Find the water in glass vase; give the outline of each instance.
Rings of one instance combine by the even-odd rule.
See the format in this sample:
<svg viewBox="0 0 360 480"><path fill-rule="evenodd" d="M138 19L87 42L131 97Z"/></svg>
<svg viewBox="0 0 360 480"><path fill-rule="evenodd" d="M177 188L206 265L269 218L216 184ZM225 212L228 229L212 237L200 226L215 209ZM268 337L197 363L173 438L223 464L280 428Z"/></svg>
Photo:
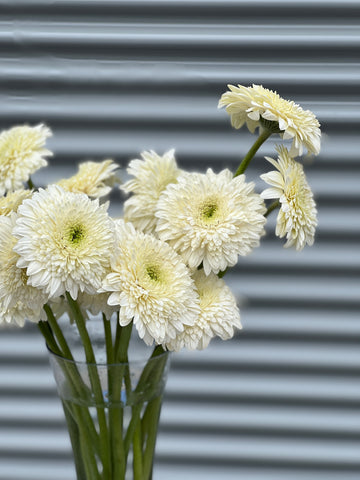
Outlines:
<svg viewBox="0 0 360 480"><path fill-rule="evenodd" d="M86 361L86 355L80 347L75 327L69 323L68 329L63 327L67 342L75 356L71 360L49 350L51 362L59 394L64 410L74 458L77 480L151 480L160 412L169 363L169 354L163 351L161 347L145 348L135 340L127 351L126 361L111 363L103 362L107 359L105 346L101 347L102 325L94 321L91 326L87 324L96 362L92 363Z"/></svg>

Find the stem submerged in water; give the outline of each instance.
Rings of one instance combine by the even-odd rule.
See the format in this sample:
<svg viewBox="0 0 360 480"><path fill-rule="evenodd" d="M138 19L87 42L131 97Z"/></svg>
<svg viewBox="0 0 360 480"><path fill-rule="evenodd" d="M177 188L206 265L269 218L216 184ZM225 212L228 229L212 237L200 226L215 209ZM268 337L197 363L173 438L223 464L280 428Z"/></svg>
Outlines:
<svg viewBox="0 0 360 480"><path fill-rule="evenodd" d="M101 384L96 367L96 360L90 338L86 328L85 321L77 302L73 300L70 294L66 291L66 296L79 332L84 348L87 363L90 364L88 367L89 376L93 391L95 400L97 407L96 407L99 425L100 443L100 449L103 468L103 479L112 478L111 468L110 445L106 417L104 409L99 405L103 405L103 396Z"/></svg>
<svg viewBox="0 0 360 480"><path fill-rule="evenodd" d="M151 480L153 461L166 367L168 357L161 346L155 346L152 355L141 365L130 371L128 352L133 322L123 328L117 323L113 331L111 322L103 316L102 323L104 340L106 351L106 364L96 365L95 347L89 334L86 322L76 301L66 294L71 313L71 321L76 324L86 361L77 361L75 355L77 344L68 343L74 332L74 325L66 324L71 334L62 328L66 325L58 323L49 305L45 306L48 322L39 322L39 327L52 354L52 362L67 423L74 456L75 467L78 480L125 480L127 471L133 469L134 480ZM125 413L126 408L131 412L130 418L126 420Z"/></svg>

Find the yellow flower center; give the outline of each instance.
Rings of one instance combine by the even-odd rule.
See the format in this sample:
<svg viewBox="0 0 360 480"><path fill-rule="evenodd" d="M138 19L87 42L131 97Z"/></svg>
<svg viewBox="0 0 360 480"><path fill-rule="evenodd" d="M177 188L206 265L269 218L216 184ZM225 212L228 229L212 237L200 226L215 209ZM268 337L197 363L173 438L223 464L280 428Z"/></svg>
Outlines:
<svg viewBox="0 0 360 480"><path fill-rule="evenodd" d="M216 223L217 220L219 216L220 211L219 213L220 208L219 203L216 199L210 198L206 200L203 203L200 208L199 215L202 223L205 224L211 224Z"/></svg>
<svg viewBox="0 0 360 480"><path fill-rule="evenodd" d="M20 276L21 280L21 281L24 286L27 285L28 277L27 272L26 274L26 269L24 268L22 269L21 270Z"/></svg>
<svg viewBox="0 0 360 480"><path fill-rule="evenodd" d="M74 224L76 225L71 225L68 231L67 240L73 245L79 245L85 235L85 231L83 225L79 224Z"/></svg>
<svg viewBox="0 0 360 480"><path fill-rule="evenodd" d="M160 269L158 265L147 265L145 268L147 276L153 281L157 282L160 281L160 276L161 278L160 272L161 274Z"/></svg>
<svg viewBox="0 0 360 480"><path fill-rule="evenodd" d="M202 213L203 218L208 219L212 218L215 214L217 210L218 206L214 203L208 203L203 206Z"/></svg>

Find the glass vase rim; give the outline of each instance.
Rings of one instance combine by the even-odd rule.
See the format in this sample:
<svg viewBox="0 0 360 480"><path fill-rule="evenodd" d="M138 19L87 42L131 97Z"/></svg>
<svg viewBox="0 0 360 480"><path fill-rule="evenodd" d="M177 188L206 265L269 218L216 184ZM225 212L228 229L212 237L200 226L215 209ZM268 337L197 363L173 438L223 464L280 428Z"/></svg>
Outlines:
<svg viewBox="0 0 360 480"><path fill-rule="evenodd" d="M107 367L115 367L119 366L141 364L149 362L157 359L164 358L164 356L170 356L171 351L165 350L161 353L153 357L151 355L147 357L146 356L139 358L137 358L122 362L114 362L110 363L106 362L87 362L86 360L82 360L70 359L62 355L55 352L46 344L46 347L50 355L65 362L73 364L86 366Z"/></svg>

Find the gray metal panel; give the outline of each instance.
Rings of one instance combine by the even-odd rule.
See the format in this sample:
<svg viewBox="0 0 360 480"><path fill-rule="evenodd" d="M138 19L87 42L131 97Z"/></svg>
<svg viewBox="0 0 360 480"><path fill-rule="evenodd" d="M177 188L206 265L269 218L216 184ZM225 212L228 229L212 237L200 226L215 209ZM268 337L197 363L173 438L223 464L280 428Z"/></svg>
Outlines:
<svg viewBox="0 0 360 480"><path fill-rule="evenodd" d="M226 112L217 110L218 99L228 83L260 83L316 112L324 133L322 152L306 170L318 201L319 227L315 246L298 254L284 249L271 232L275 219L270 219L269 232L260 249L242 261L227 278L241 303L244 330L229 342L215 342L205 352L183 352L174 356L162 417L155 479L160 480L171 478L274 480L349 480L360 478L360 351L359 347L360 267L360 163L359 159L360 95L360 2L327 0L275 1L183 0L179 1L57 0L0 1L0 129L22 122L46 122L55 132L49 144L56 154L51 169L40 171L34 180L41 185L71 173L79 159L112 157L124 166L144 148L162 152L175 146L179 164L184 167L234 168L254 138L245 131L231 130ZM34 324L22 330L4 330L0 336L0 480L72 480L70 449L61 410L43 344ZM255 177L264 165L263 155L273 154L274 141L262 147L250 177ZM113 214L120 212L119 196L114 196Z"/></svg>

